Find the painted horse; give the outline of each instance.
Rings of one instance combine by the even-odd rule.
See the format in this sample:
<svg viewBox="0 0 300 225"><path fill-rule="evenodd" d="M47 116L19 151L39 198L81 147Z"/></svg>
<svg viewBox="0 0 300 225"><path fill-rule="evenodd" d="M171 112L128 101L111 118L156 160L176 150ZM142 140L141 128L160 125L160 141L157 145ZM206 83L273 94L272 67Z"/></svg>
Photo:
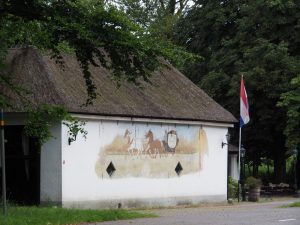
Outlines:
<svg viewBox="0 0 300 225"><path fill-rule="evenodd" d="M161 158L165 153L165 151L163 146L162 145L161 141L157 139L154 140L154 136L152 131L150 130L146 133L145 138L148 139L147 146L146 150L145 150L150 156L151 157L155 159L158 154Z"/></svg>

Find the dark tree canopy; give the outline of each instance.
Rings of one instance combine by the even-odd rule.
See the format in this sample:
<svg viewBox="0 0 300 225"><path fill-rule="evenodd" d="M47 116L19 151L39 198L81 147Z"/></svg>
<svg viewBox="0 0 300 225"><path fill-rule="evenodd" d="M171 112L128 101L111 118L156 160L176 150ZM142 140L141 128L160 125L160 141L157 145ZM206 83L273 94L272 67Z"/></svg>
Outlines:
<svg viewBox="0 0 300 225"><path fill-rule="evenodd" d="M195 6L180 20L174 38L176 42L186 47L191 51L204 57L204 61L187 65L184 72L187 75L214 98L239 118L239 83L241 75L244 74L250 105L250 112L251 120L249 125L245 126L243 135L245 147L249 150L248 154L257 166L260 158L264 156L273 158L278 182L284 179L285 164L286 150L285 144L290 148L299 147L299 138L288 142L283 130L291 134L291 129L299 135L299 114L297 114L296 97L299 104L299 82L294 80L294 91L290 92L292 79L299 79L300 69L300 1L296 0L281 1L249 0L237 0L219 1L199 0ZM288 119L293 119L294 127L287 126ZM277 106L282 99L286 108ZM288 113L287 109L293 106L293 111Z"/></svg>

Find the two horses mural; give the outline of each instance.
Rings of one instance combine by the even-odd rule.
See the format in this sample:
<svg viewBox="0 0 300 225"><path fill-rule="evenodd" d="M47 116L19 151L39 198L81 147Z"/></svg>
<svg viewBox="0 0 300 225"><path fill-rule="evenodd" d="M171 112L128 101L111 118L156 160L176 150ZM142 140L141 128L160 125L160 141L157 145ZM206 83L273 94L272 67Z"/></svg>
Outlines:
<svg viewBox="0 0 300 225"><path fill-rule="evenodd" d="M172 130L168 132L166 130L165 132L165 136L164 140L155 139L153 133L151 129L145 134L145 138L139 141L136 141L134 137L132 137L132 132L131 132L127 129L126 128L124 135L125 140L126 138L126 146L128 154L132 156L136 156L138 157L143 155L147 155L151 157L152 158L160 157L164 157L168 156L169 153L175 153L176 147L179 141L176 131Z"/></svg>
<svg viewBox="0 0 300 225"><path fill-rule="evenodd" d="M179 127L171 129L167 126L161 126L157 125L147 129L147 126L134 126L130 129L124 126L118 128L118 133L109 144L104 145L100 148L99 157L96 162L95 169L98 176L103 177L107 176L106 172L106 167L112 162L116 168L115 177L154 177L158 178L167 177L173 177L177 176L175 168L179 161L183 168L182 175L202 170L204 154L208 154L208 148L206 135L204 129L197 127Z"/></svg>

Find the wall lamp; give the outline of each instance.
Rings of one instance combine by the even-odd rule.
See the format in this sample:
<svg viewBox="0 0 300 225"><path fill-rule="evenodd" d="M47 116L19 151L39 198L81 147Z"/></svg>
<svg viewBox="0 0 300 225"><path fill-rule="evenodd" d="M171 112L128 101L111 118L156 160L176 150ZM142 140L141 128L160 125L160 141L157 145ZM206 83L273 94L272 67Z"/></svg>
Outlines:
<svg viewBox="0 0 300 225"><path fill-rule="evenodd" d="M244 158L245 156L246 150L243 146L243 144L240 149L240 154L241 158Z"/></svg>
<svg viewBox="0 0 300 225"><path fill-rule="evenodd" d="M223 148L226 144L227 146L230 140L230 134L228 133L224 136L226 136L227 143L224 143L223 140L221 144L222 148Z"/></svg>

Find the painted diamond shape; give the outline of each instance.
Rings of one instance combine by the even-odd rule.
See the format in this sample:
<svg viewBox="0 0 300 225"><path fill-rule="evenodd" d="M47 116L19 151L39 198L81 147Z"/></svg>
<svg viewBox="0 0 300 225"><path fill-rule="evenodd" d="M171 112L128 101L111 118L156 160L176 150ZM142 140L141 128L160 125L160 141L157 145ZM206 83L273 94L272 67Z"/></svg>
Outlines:
<svg viewBox="0 0 300 225"><path fill-rule="evenodd" d="M109 176L111 177L114 173L116 170L112 162L111 161L106 170Z"/></svg>
<svg viewBox="0 0 300 225"><path fill-rule="evenodd" d="M175 168L175 172L176 172L178 176L180 175L183 169L179 161L177 165Z"/></svg>

